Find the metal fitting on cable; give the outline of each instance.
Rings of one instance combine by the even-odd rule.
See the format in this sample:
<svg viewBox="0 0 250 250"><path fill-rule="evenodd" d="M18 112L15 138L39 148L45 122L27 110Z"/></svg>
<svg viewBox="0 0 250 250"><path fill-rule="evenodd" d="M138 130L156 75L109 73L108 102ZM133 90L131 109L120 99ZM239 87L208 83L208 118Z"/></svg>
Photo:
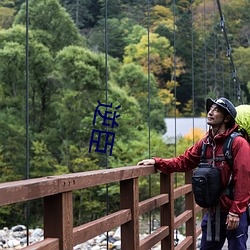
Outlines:
<svg viewBox="0 0 250 250"><path fill-rule="evenodd" d="M224 32L225 26L225 20L223 15L220 22L220 27L222 32Z"/></svg>
<svg viewBox="0 0 250 250"><path fill-rule="evenodd" d="M228 45L227 52L227 56L230 57L231 55L231 47L232 46Z"/></svg>
<svg viewBox="0 0 250 250"><path fill-rule="evenodd" d="M236 70L235 68L233 71L233 77L235 83L236 81L237 75Z"/></svg>

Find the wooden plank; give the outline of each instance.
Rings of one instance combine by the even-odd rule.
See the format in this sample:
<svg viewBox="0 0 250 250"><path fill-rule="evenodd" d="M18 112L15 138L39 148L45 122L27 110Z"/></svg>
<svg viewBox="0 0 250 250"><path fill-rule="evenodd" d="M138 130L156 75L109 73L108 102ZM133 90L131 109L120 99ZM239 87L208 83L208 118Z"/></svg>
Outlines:
<svg viewBox="0 0 250 250"><path fill-rule="evenodd" d="M182 196L183 195L187 194L188 193L192 192L192 185L190 184L186 184L177 188L175 188L174 193L174 199L176 199Z"/></svg>
<svg viewBox="0 0 250 250"><path fill-rule="evenodd" d="M190 219L186 222L186 236L193 236L194 240L195 239L188 249L189 250L196 250L196 211L196 204L195 202L193 193L192 192L185 195L185 210L190 210L192 214ZM185 173L185 183L187 183L191 184L192 178L193 173L191 171Z"/></svg>
<svg viewBox="0 0 250 250"><path fill-rule="evenodd" d="M169 194L169 203L163 205L160 210L161 226L168 226L169 228L169 235L161 241L161 250L173 250L174 248L174 181L173 174L167 175L166 175L162 173L160 175L160 193L163 194Z"/></svg>
<svg viewBox="0 0 250 250"><path fill-rule="evenodd" d="M169 227L167 226L163 226L165 227L161 227L151 234L145 238L140 241L140 250L146 250L150 249L156 244L165 238L169 235Z"/></svg>
<svg viewBox="0 0 250 250"><path fill-rule="evenodd" d="M121 209L131 209L132 220L126 223L121 226L121 249L138 250L139 250L139 196L138 177L133 179L121 181L120 186L120 203Z"/></svg>
<svg viewBox="0 0 250 250"><path fill-rule="evenodd" d="M91 187L121 181L139 177L140 176L147 176L153 174L157 172L154 166L148 165L146 166L131 166L111 169L103 170L90 171L86 172L70 174L58 176L60 178L59 183L60 192L62 192L79 189Z"/></svg>
<svg viewBox="0 0 250 250"><path fill-rule="evenodd" d="M156 173L156 170L154 166L131 166L129 167L124 167L112 169L91 171L78 173L61 175L57 176L50 176L41 178L37 178L12 182L2 183L0 185L0 206L26 201L34 199L41 198L59 193L85 188L116 182L133 178L136 178L140 176L145 176Z"/></svg>
<svg viewBox="0 0 250 250"><path fill-rule="evenodd" d="M193 237L191 236L189 236L187 237L175 247L175 250L177 250L188 249L193 243Z"/></svg>
<svg viewBox="0 0 250 250"><path fill-rule="evenodd" d="M200 225L198 227L197 225L196 232L196 236L199 237L201 235L202 231L202 229Z"/></svg>
<svg viewBox="0 0 250 250"><path fill-rule="evenodd" d="M47 238L42 241L32 244L26 247L22 248L24 250L59 250L59 239L53 238Z"/></svg>
<svg viewBox="0 0 250 250"><path fill-rule="evenodd" d="M3 183L0 184L0 206L16 203L44 197L44 196L53 195L57 193L58 193L58 182L57 178L52 178L45 177L43 178L37 178L25 180L11 182Z"/></svg>
<svg viewBox="0 0 250 250"><path fill-rule="evenodd" d="M129 221L131 221L131 213L130 209L124 209L119 211L103 217L96 220L77 227L73 229L73 238L74 246L76 245L84 242L95 237L96 236L113 229Z"/></svg>
<svg viewBox="0 0 250 250"><path fill-rule="evenodd" d="M195 207L195 213L197 213L201 211L205 211L206 210L196 204Z"/></svg>
<svg viewBox="0 0 250 250"><path fill-rule="evenodd" d="M186 222L191 218L192 218L192 211L190 210L188 210L184 212L174 219L174 229L177 229L178 228Z"/></svg>
<svg viewBox="0 0 250 250"><path fill-rule="evenodd" d="M168 194L161 194L159 195L146 200L139 203L139 215L142 215L152 210L165 204L169 202L169 198Z"/></svg>
<svg viewBox="0 0 250 250"><path fill-rule="evenodd" d="M53 196L45 197L44 200L44 238L59 238L60 249L67 250L73 250L73 217L72 196L72 192L65 192L67 193L58 194Z"/></svg>

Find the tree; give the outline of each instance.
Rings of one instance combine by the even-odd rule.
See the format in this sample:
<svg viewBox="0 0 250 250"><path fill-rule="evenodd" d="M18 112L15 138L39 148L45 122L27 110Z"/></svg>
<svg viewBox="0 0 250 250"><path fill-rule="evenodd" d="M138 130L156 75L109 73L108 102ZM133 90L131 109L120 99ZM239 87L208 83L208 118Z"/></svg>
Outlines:
<svg viewBox="0 0 250 250"><path fill-rule="evenodd" d="M29 3L29 21L30 19L29 29L35 31L36 39L54 52L58 51L66 46L73 45L84 45L84 41L73 21L69 15L63 7L59 4L58 0L42 0L38 2L34 0L30 0ZM14 21L14 25L19 24L26 25L26 8L24 3L16 16Z"/></svg>
<svg viewBox="0 0 250 250"><path fill-rule="evenodd" d="M16 11L12 8L5 7L1 7L1 4L0 7L0 30L1 28L6 29L10 27L11 27L14 17L14 12Z"/></svg>
<svg viewBox="0 0 250 250"><path fill-rule="evenodd" d="M138 64L142 66L145 72L147 72L149 66L150 68L150 73L154 74L160 87L164 86L165 82L171 79L173 71L174 66L173 57L173 48L165 37L160 37L158 34L152 33L149 36L149 42L148 40L148 36L142 36L139 43L135 44L129 44L125 49L124 64L128 63L133 62ZM180 59L176 71L177 77L182 71L183 64ZM150 43L150 47L148 52L148 43ZM150 60L148 63L148 55ZM147 54L150 53L150 55Z"/></svg>
<svg viewBox="0 0 250 250"><path fill-rule="evenodd" d="M247 100L242 100L247 103L250 101L249 95L250 91L249 85L250 87L250 74L249 69L250 65L249 64L250 48L246 48L240 47L236 49L234 54L235 56L235 62L238 74L240 76L240 80L238 77L238 81L237 84L239 84L240 82L242 89L243 89L246 96L243 98Z"/></svg>
<svg viewBox="0 0 250 250"><path fill-rule="evenodd" d="M135 97L138 102L140 106L141 113L143 118L142 123L147 123L148 119L149 111L150 113L150 120L152 128L158 131L163 131L165 127L164 120L164 105L158 95L158 90L156 86L156 82L154 76L150 74L150 79L148 79L148 76L143 72L142 68L138 65L132 63L130 64L126 64L121 67L117 80L117 83L126 90L129 95ZM150 108L148 104L150 99Z"/></svg>

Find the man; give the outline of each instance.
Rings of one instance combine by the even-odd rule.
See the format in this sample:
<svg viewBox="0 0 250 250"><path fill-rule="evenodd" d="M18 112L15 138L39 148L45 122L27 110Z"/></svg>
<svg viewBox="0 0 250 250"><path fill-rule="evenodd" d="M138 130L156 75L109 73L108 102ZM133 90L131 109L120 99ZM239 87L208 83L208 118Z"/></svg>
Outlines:
<svg viewBox="0 0 250 250"><path fill-rule="evenodd" d="M207 144L206 159L211 161L216 167L221 169L221 184L224 191L230 181L230 175L233 181L234 189L233 198L230 199L225 191L220 198L220 234L219 241L215 241L215 217L214 212L210 212L212 225L212 241L207 241L207 227L208 211L205 215L202 221L202 231L201 250L217 250L222 249L226 238L228 239L228 250L242 250L247 249L246 243L248 236L248 226L247 207L250 200L250 147L248 142L240 136L235 137L232 145L233 165L233 169L231 173L230 167L225 160L215 161L216 158L223 158L223 146L226 139L231 133L238 130L238 126L235 122L236 114L236 110L234 106L228 99L222 97L216 100L207 99L206 103L207 115L207 124L211 126L204 138L188 149L183 154L178 157L167 159L157 158L142 160L137 165L155 165L157 169L166 174L177 172L182 172L189 171L197 167L200 162L200 158L202 150L202 143Z"/></svg>

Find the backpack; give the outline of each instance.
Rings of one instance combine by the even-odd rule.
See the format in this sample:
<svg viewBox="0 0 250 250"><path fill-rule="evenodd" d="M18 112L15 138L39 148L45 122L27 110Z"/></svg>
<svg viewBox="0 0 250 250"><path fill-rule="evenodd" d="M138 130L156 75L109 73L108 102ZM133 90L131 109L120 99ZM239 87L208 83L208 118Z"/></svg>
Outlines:
<svg viewBox="0 0 250 250"><path fill-rule="evenodd" d="M207 146L204 142L202 146L201 161L197 169L193 173L192 180L192 184L194 196L196 203L200 206L204 208L208 208L215 207L219 203L219 199L223 191L221 187L221 169L214 167L212 163L208 163L205 158ZM221 161L226 160L231 170L233 166L233 159L231 151L232 151L232 143L234 139L238 136L242 136L242 134L238 132L232 132L227 138L223 146L223 151L224 157L216 158L215 161ZM227 195L233 200L233 189L232 182L230 182L227 187Z"/></svg>

